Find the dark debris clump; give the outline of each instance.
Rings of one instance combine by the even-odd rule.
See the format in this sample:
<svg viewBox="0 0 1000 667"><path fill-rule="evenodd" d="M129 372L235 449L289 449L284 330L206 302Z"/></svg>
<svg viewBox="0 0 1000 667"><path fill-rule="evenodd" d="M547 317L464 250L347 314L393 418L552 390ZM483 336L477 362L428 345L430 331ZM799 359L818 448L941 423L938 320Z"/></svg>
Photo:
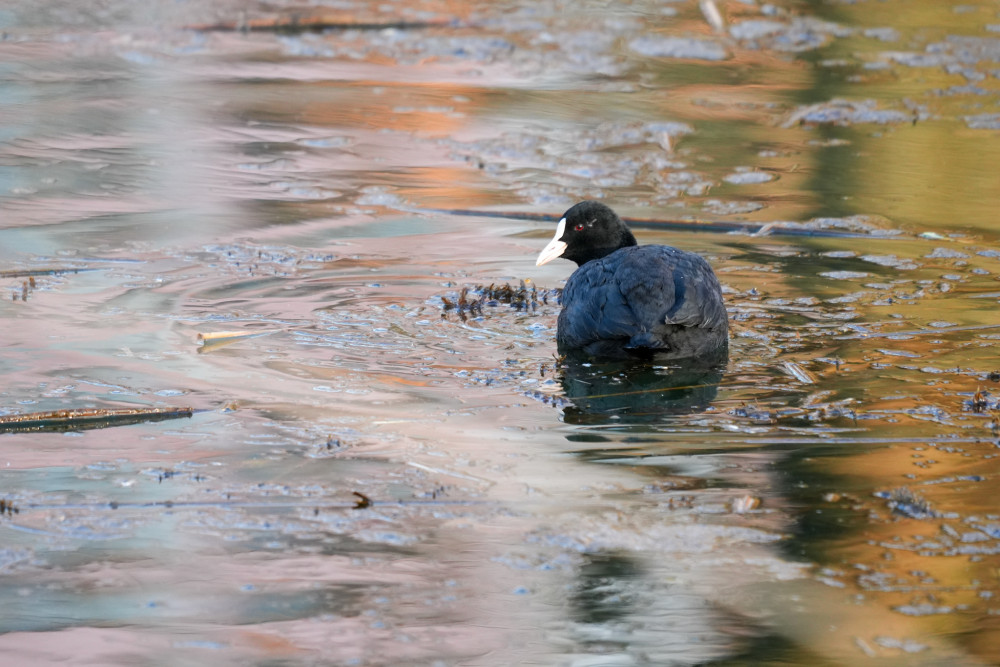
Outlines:
<svg viewBox="0 0 1000 667"><path fill-rule="evenodd" d="M20 509L13 502L4 498L5 499L0 499L0 517L5 516L11 517L15 514L20 514Z"/></svg>
<svg viewBox="0 0 1000 667"><path fill-rule="evenodd" d="M887 499L889 508L895 513L909 518L920 519L934 518L941 515L931 507L930 502L907 487L901 487L888 491L875 492L876 497Z"/></svg>
<svg viewBox="0 0 1000 667"><path fill-rule="evenodd" d="M756 422L763 423L776 423L775 415L769 410L763 409L756 405L752 405L744 402L729 411L729 414L739 418L749 419Z"/></svg>
<svg viewBox="0 0 1000 667"><path fill-rule="evenodd" d="M963 401L963 410L978 414L990 415L994 417L994 423L1000 421L1000 401L990 396L989 392L985 391L980 387L973 395L971 399Z"/></svg>
<svg viewBox="0 0 1000 667"><path fill-rule="evenodd" d="M535 312L540 304L548 305L550 300L558 302L562 291L558 289L539 289L529 281L521 280L519 286L512 286L508 283L501 285L493 283L487 286L464 287L454 302L445 296L441 296L443 307L442 317L446 317L449 311L454 311L464 323L470 316L482 316L484 307L498 307L502 305L508 305L518 311Z"/></svg>

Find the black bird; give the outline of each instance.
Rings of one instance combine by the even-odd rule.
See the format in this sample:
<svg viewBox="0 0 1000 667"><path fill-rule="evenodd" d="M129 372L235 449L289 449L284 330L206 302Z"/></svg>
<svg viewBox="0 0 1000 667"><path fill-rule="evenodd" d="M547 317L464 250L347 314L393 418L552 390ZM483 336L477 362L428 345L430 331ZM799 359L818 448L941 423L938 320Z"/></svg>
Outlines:
<svg viewBox="0 0 1000 667"><path fill-rule="evenodd" d="M728 320L719 282L706 260L697 254L662 245L638 246L635 237L614 211L600 202L584 201L570 208L559 222L554 238L539 254L536 265L542 265L559 256L577 262L578 267L568 280L562 294L562 310L558 319L557 343L560 354L574 353L607 358L649 357L717 362L725 359L728 352Z"/></svg>

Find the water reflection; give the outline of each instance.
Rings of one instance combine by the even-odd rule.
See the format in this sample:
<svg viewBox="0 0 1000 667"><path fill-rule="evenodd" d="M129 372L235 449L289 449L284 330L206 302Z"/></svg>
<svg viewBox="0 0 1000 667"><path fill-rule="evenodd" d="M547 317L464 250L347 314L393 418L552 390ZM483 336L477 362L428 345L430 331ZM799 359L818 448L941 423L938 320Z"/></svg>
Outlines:
<svg viewBox="0 0 1000 667"><path fill-rule="evenodd" d="M723 377L729 348L722 348L712 358L694 362L661 365L652 360L632 360L600 362L569 358L561 364L560 379L565 395L573 403L564 409L564 419L569 424L592 425L608 423L629 424L654 423L670 416L695 413L706 409L716 397Z"/></svg>
<svg viewBox="0 0 1000 667"><path fill-rule="evenodd" d="M593 554L580 569L578 587L571 599L574 609L575 620L582 623L604 623L618 620L628 615L633 609L635 601L628 595L629 583L642 577L644 573L636 559L626 554L605 554Z"/></svg>

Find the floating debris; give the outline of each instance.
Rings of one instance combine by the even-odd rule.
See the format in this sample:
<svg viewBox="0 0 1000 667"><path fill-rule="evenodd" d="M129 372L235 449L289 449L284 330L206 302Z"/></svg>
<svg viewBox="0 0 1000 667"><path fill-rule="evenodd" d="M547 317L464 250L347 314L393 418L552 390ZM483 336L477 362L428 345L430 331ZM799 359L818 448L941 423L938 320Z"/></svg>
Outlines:
<svg viewBox="0 0 1000 667"><path fill-rule="evenodd" d="M85 268L48 268L44 269L18 270L4 270L0 271L0 279L9 278L20 278L27 277L32 278L36 276L53 275L57 276L68 273L77 273L83 271L92 271L97 269ZM32 287L34 285L32 280Z"/></svg>
<svg viewBox="0 0 1000 667"><path fill-rule="evenodd" d="M552 354L553 360L550 366L544 363L539 366L539 373L540 377L544 378L547 372L554 374L558 372L562 368L563 368L567 359L567 355Z"/></svg>
<svg viewBox="0 0 1000 667"><path fill-rule="evenodd" d="M203 343L212 342L217 342L230 339L245 338L268 335L280 331L274 328L274 330L256 331L229 331L219 332L199 333L196 338Z"/></svg>
<svg viewBox="0 0 1000 667"><path fill-rule="evenodd" d="M887 499L889 508L895 513L911 518L920 519L939 517L939 513L932 509L931 504L924 498L907 487L900 487L887 492L875 492L876 497Z"/></svg>
<svg viewBox="0 0 1000 667"><path fill-rule="evenodd" d="M535 312L540 304L548 305L550 299L558 302L561 295L561 289L539 289L529 280L521 280L519 286L515 287L507 283L500 285L492 283L488 286L478 285L472 288L463 287L455 302L444 296L440 297L444 306L442 316L445 317L447 312L454 310L463 322L470 316L482 316L484 306L495 307L508 304L516 310Z"/></svg>
<svg viewBox="0 0 1000 667"><path fill-rule="evenodd" d="M491 285L487 288L479 290L488 301L490 306L494 302L512 305L517 310L536 310L539 304L539 294L535 285L529 281L521 280L518 288L514 288L506 283L501 286ZM547 305L547 296L543 291L541 298Z"/></svg>
<svg viewBox="0 0 1000 667"><path fill-rule="evenodd" d="M526 397L557 408L565 408L575 404L569 399L560 395L537 390L529 390L521 393Z"/></svg>
<svg viewBox="0 0 1000 667"><path fill-rule="evenodd" d="M789 128L800 125L847 126L864 123L887 125L913 121L913 114L907 111L892 109L879 109L876 100L857 100L835 99L830 101L801 107L790 114L781 127Z"/></svg>
<svg viewBox="0 0 1000 667"><path fill-rule="evenodd" d="M0 433L50 432L54 431L59 432L96 429L153 421L192 417L194 410L188 407L180 408L139 408L105 409L96 408L72 409L14 415L0 416Z"/></svg>
<svg viewBox="0 0 1000 667"><path fill-rule="evenodd" d="M783 369L787 374L804 384L815 384L816 380L815 376L796 362L788 361L782 363Z"/></svg>
<svg viewBox="0 0 1000 667"><path fill-rule="evenodd" d="M744 514L759 509L762 503L761 499L754 496L746 495L732 500L731 507L732 512L739 514Z"/></svg>
<svg viewBox="0 0 1000 667"><path fill-rule="evenodd" d="M738 418L747 419L756 424L764 425L787 424L796 422L807 423L827 422L842 419L848 419L857 424L857 413L847 406L853 399L845 399L839 401L815 404L811 403L798 407L792 406L772 409L761 407L755 400L753 403L743 402L738 406L727 411L731 415Z"/></svg>
<svg viewBox="0 0 1000 667"><path fill-rule="evenodd" d="M353 508L356 509L364 509L368 508L372 506L373 502L369 497L362 493L353 490L352 494L358 498Z"/></svg>
<svg viewBox="0 0 1000 667"><path fill-rule="evenodd" d="M772 424L777 422L776 416L769 410L760 408L755 401L753 405L743 402L738 406L728 411L732 416L749 419L754 422L762 424Z"/></svg>
<svg viewBox="0 0 1000 667"><path fill-rule="evenodd" d="M725 31L725 22L714 0L699 0L699 7L705 19L717 34Z"/></svg>
<svg viewBox="0 0 1000 667"><path fill-rule="evenodd" d="M456 302L452 302L443 296L441 298L444 305L444 311L441 316L445 318L445 313L450 310L454 309L463 322L467 321L469 315L475 316L482 315L482 307L485 300L483 296L471 300L468 298L469 288L465 286L460 293Z"/></svg>
<svg viewBox="0 0 1000 667"><path fill-rule="evenodd" d="M973 396L970 407L971 407L972 412L979 413L985 412L989 405L988 399L988 395L982 391L982 387L979 387Z"/></svg>
<svg viewBox="0 0 1000 667"><path fill-rule="evenodd" d="M9 517L20 513L20 509L10 501L6 499L0 499L0 516L5 515Z"/></svg>
<svg viewBox="0 0 1000 667"><path fill-rule="evenodd" d="M196 339L203 344L198 351L200 352L207 352L224 347L244 339L265 336L280 332L280 329L268 329L270 330L247 331L230 331L199 333Z"/></svg>
<svg viewBox="0 0 1000 667"><path fill-rule="evenodd" d="M21 282L20 289L15 287L11 294L12 300L26 302L30 293L34 291L37 287L37 282L35 279L34 275L27 274L26 272L0 272L0 273L17 274L26 275L28 279Z"/></svg>

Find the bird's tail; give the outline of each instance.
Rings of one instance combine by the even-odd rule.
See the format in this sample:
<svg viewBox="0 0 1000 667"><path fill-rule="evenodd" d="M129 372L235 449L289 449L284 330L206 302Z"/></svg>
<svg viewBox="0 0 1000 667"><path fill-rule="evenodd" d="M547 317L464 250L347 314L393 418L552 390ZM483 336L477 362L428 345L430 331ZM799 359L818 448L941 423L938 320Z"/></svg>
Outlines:
<svg viewBox="0 0 1000 667"><path fill-rule="evenodd" d="M657 350L665 348L662 339L647 331L643 331L634 335L625 346L626 349L633 350Z"/></svg>

